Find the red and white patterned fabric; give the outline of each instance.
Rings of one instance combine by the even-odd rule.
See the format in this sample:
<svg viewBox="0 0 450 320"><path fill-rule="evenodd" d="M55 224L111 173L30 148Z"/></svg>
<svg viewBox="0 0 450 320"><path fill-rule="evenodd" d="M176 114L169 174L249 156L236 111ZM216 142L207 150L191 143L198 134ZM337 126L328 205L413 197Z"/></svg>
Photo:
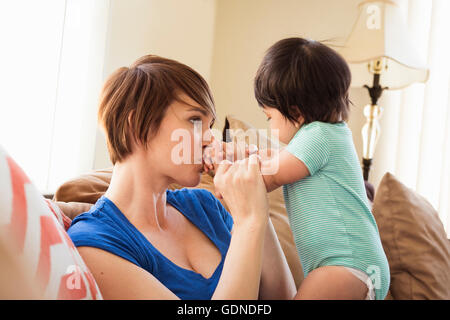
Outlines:
<svg viewBox="0 0 450 320"><path fill-rule="evenodd" d="M103 299L94 279L65 230L71 222L50 201L46 201L19 166L7 154L0 145L0 232L10 240L11 245L28 272L35 277L41 297L45 299Z"/></svg>
<svg viewBox="0 0 450 320"><path fill-rule="evenodd" d="M63 213L59 206L54 203L54 202L47 199L45 199L46 202L49 208L54 215L57 219L61 226L67 231L71 224L72 220Z"/></svg>

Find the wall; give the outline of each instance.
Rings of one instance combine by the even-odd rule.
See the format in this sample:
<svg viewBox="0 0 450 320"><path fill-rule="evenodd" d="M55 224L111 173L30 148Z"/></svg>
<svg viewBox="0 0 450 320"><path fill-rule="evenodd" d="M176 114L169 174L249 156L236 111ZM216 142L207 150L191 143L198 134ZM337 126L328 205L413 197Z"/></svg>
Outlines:
<svg viewBox="0 0 450 320"><path fill-rule="evenodd" d="M108 18L109 0L51 0L35 1L0 1L0 38L2 42L0 53L0 142L42 193L53 193L57 187L67 180L91 169L94 161L96 125L95 117L97 104L96 100L103 81L102 77Z"/></svg>

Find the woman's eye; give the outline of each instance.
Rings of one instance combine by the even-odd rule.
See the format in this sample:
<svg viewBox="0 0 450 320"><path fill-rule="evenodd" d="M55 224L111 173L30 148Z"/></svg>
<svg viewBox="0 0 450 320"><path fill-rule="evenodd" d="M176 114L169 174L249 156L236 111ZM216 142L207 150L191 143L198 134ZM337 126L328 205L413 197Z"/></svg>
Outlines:
<svg viewBox="0 0 450 320"><path fill-rule="evenodd" d="M197 122L201 122L201 119L197 117L193 118L189 119L191 120L188 120L194 124Z"/></svg>

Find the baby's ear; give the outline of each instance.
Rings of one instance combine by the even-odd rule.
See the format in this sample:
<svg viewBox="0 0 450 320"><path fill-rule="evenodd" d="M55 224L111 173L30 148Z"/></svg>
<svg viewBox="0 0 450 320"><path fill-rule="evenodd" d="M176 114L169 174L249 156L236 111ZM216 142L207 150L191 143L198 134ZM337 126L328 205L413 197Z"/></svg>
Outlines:
<svg viewBox="0 0 450 320"><path fill-rule="evenodd" d="M290 118L289 119L296 127L300 127L303 123L304 122L304 118L300 110L299 106L293 105L292 104L289 108L289 114ZM295 119L295 121L293 120L290 119Z"/></svg>
<svg viewBox="0 0 450 320"><path fill-rule="evenodd" d="M295 116L294 116L296 120L294 123L295 127L299 128L303 125L304 121L304 118L298 109L295 113ZM296 106L295 108L297 108Z"/></svg>

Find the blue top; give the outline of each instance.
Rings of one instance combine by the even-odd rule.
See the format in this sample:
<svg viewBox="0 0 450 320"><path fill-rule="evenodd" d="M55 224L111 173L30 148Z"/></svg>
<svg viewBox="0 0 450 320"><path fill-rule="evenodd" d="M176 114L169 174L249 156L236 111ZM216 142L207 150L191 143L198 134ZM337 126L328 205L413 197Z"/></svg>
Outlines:
<svg viewBox="0 0 450 320"><path fill-rule="evenodd" d="M221 253L222 259L214 273L210 278L205 278L200 274L190 270L182 268L171 261L155 248L148 240L125 216L111 200L102 196L90 210L76 217L68 230L69 235L76 246L86 246L99 248L123 258L146 270L154 276L165 286L181 299L210 299L215 290L222 271L225 257L230 243L233 221L231 216L217 199L208 191L200 189L185 189L172 191L167 189L167 202L179 211L192 223L204 233L217 247Z"/></svg>

